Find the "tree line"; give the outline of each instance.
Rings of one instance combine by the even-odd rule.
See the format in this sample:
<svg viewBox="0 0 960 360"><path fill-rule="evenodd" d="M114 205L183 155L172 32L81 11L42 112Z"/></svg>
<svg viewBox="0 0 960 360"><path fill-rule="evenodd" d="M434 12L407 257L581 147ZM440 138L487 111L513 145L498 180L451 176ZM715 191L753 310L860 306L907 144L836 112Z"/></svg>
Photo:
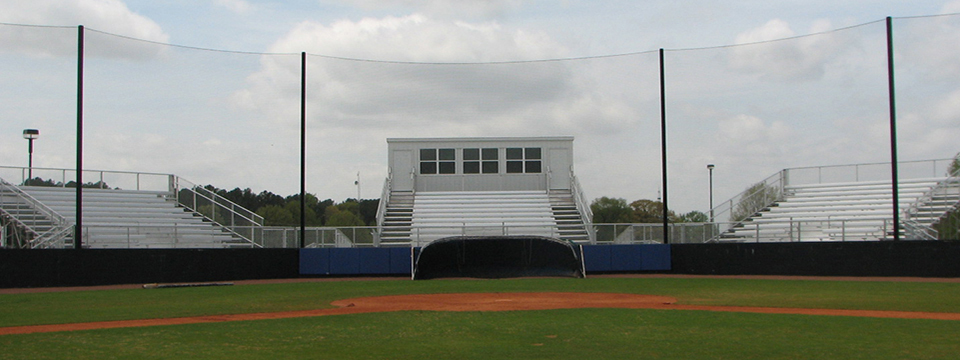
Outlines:
<svg viewBox="0 0 960 360"><path fill-rule="evenodd" d="M593 223L663 223L663 202L645 199L634 201L628 204L626 200L622 198L601 197L591 201L590 208L593 214ZM693 211L680 215L668 209L667 220L671 223L701 223L709 220L705 213L698 211Z"/></svg>
<svg viewBox="0 0 960 360"><path fill-rule="evenodd" d="M350 198L338 203L331 199L321 200L314 194L306 193L304 211L306 226L352 227L357 226L376 226L377 217L377 210L379 206L379 199L356 199ZM244 189L236 188L232 190L220 189L207 184L204 188L226 199L254 212L263 217L265 226L299 226L301 218L300 211L300 195L281 196L265 190L259 193L255 193L249 188Z"/></svg>

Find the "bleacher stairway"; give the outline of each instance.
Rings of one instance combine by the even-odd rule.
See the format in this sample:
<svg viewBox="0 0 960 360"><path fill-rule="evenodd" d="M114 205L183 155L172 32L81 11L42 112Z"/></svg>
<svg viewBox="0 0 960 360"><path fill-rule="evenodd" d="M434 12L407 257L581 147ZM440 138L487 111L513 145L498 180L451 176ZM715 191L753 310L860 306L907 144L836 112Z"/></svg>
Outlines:
<svg viewBox="0 0 960 360"><path fill-rule="evenodd" d="M782 199L733 227L721 235L721 241L769 242L788 241L867 241L885 240L893 237L893 218L891 206L893 199L890 181L861 182L785 186ZM911 218L916 225L929 226L959 200L928 195L931 190L948 179L944 177L899 180L899 207L902 211L912 205L919 208L918 214L928 214ZM901 237L905 233L901 227Z"/></svg>
<svg viewBox="0 0 960 360"><path fill-rule="evenodd" d="M579 212L569 192L525 191L470 191L400 192L394 191L390 195L381 229L381 246L408 245L422 246L433 240L451 236L535 235L555 237L575 241L589 239Z"/></svg>
<svg viewBox="0 0 960 360"><path fill-rule="evenodd" d="M203 219L203 217L180 207L169 192L102 189L85 189L83 191L83 246L89 248L203 248L252 247L248 241L234 236L220 227ZM76 221L76 188L21 186L21 190L65 218L72 226ZM72 245L72 236L66 241ZM20 216L30 216L26 212Z"/></svg>

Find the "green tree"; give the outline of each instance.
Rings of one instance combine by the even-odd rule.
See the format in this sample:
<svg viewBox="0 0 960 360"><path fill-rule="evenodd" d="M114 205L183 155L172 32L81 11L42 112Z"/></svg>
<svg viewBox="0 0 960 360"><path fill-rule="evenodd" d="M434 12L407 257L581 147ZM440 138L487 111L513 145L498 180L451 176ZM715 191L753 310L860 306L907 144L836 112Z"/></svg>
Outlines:
<svg viewBox="0 0 960 360"><path fill-rule="evenodd" d="M624 198L616 198L602 197L593 200L589 206L593 214L593 223L628 223L632 222L632 210Z"/></svg>
<svg viewBox="0 0 960 360"><path fill-rule="evenodd" d="M291 214L293 218L294 223L290 225L299 226L301 217L300 214L300 203L297 199L286 203L283 208ZM305 207L305 222L307 226L319 226L323 224L318 217L313 209L309 207ZM309 202L309 195L308 200Z"/></svg>
<svg viewBox="0 0 960 360"><path fill-rule="evenodd" d="M347 210L342 210L338 209L339 205L326 208L328 214L325 214L326 222L326 226L335 227L345 227L364 226L362 220L355 214Z"/></svg>
<svg viewBox="0 0 960 360"><path fill-rule="evenodd" d="M359 215L364 224L368 226L372 226L376 225L377 218L376 218L379 207L379 199L362 199L359 204Z"/></svg>
<svg viewBox="0 0 960 360"><path fill-rule="evenodd" d="M56 182L52 180L44 180L40 177L36 177L32 179L28 179L21 185L26 186L33 186L54 187L62 187L64 183L60 182Z"/></svg>
<svg viewBox="0 0 960 360"><path fill-rule="evenodd" d="M277 205L269 205L259 208L256 213L264 218L264 226L292 226L294 223L299 221L299 219L295 220L292 214L286 209Z"/></svg>
<svg viewBox="0 0 960 360"><path fill-rule="evenodd" d="M687 213L680 216L680 222L691 223L703 223L708 222L709 218L705 213L698 211L692 211Z"/></svg>
<svg viewBox="0 0 960 360"><path fill-rule="evenodd" d="M663 223L663 211L664 207L663 202L644 199L632 202L630 206L632 209L632 220L636 223ZM667 211L668 222L673 223L680 222L680 218L672 211Z"/></svg>

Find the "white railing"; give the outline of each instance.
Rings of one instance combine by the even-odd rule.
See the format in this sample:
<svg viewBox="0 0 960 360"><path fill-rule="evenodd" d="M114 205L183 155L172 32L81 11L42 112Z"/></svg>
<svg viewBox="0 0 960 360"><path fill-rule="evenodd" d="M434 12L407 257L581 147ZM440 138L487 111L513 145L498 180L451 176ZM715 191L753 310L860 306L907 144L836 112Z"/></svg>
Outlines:
<svg viewBox="0 0 960 360"><path fill-rule="evenodd" d="M913 237L925 240L937 240L939 237L937 229L929 224L919 223L916 219L923 218L930 219L939 218L944 214L943 207L933 206L927 206L933 202L937 196L953 203L946 206L949 209L956 209L960 204L960 170L953 173L947 172L947 178L937 183L934 187L927 191L914 202L903 210L901 214L907 233ZM951 163L960 162L960 153L955 158L950 160Z"/></svg>
<svg viewBox="0 0 960 360"><path fill-rule="evenodd" d="M571 191L576 204L576 206L581 216L584 226L587 231L591 243L596 243L597 235L592 224L593 213L587 200L581 185L571 169L570 175L571 181Z"/></svg>
<svg viewBox="0 0 960 360"><path fill-rule="evenodd" d="M205 228L199 232L196 226L175 223L167 226L147 225L84 225L82 230L84 248L137 248L141 249L158 248L249 248L262 247L232 235L221 232L212 227Z"/></svg>
<svg viewBox="0 0 960 360"><path fill-rule="evenodd" d="M751 225L747 228L739 229L732 231L722 231L716 236L708 240L708 242L776 242L845 241L879 241L892 239L892 221L888 219L871 221L852 219L803 220L790 219L777 226ZM718 223L716 229L730 228L740 223L730 223L726 224Z"/></svg>
<svg viewBox="0 0 960 360"><path fill-rule="evenodd" d="M560 235L556 226L538 226L510 225L505 224L498 226L476 226L472 225L450 226L420 226L411 228L411 246L424 246L430 242L441 238L453 236L508 236L533 235L559 238Z"/></svg>
<svg viewBox="0 0 960 360"><path fill-rule="evenodd" d="M712 221L720 226L720 234L737 225L759 211L784 197L784 190L788 182L788 170L782 170L753 185L746 190L710 210Z"/></svg>
<svg viewBox="0 0 960 360"><path fill-rule="evenodd" d="M0 210L26 231L33 234L33 238L25 245L30 248L61 247L54 244L61 243L71 236L72 225L61 215L22 190L0 177L0 187L3 193L12 195L17 199L12 201L6 196L0 196ZM25 205L43 217L26 220L19 218L1 209L17 206L21 204ZM37 229L44 223L49 223L51 228L41 233Z"/></svg>
<svg viewBox="0 0 960 360"><path fill-rule="evenodd" d="M171 174L122 171L94 170L86 169L82 171L85 188L91 185L96 188L104 188L146 191L173 191L170 187ZM47 184L59 187L75 186L76 174L76 169L48 168L33 167L32 169L23 167L0 166L0 176L9 179L20 178L20 185L35 185L36 179L46 179ZM27 179L31 170L33 174L33 179Z"/></svg>
<svg viewBox="0 0 960 360"><path fill-rule="evenodd" d="M367 226L365 227L309 227L305 229L304 246L309 248L348 247L378 247L377 234L377 227ZM263 232L263 246L269 248L296 248L300 246L300 229L296 227L264 227Z"/></svg>
<svg viewBox="0 0 960 360"><path fill-rule="evenodd" d="M376 241L379 245L379 234L382 233L384 220L386 214L387 204L390 199L391 189L391 181L392 173L388 173L388 175L384 182L384 184L379 201L378 206L376 217L377 231L378 236Z"/></svg>
<svg viewBox="0 0 960 360"><path fill-rule="evenodd" d="M612 224L604 223L591 225L596 236L594 244L663 244L663 223L624 223ZM718 232L718 224L708 223L672 223L667 225L671 244L696 243L704 243L717 236Z"/></svg>
<svg viewBox="0 0 960 360"><path fill-rule="evenodd" d="M440 238L452 236L521 236L534 235L560 238L557 229L551 226L468 226L421 226L412 229L409 242L399 243L392 243L392 246L403 246L420 247ZM314 248L357 247L381 247L376 241L377 227L307 227L304 243L306 247ZM662 243L662 224L593 224L590 229L597 234L597 240L590 243L603 245L618 244L645 244ZM717 224L703 223L669 223L671 243L704 243L718 232ZM263 229L265 248L295 248L299 246L299 227L267 227Z"/></svg>
<svg viewBox="0 0 960 360"><path fill-rule="evenodd" d="M172 183L171 187L178 203L185 208L203 216L207 220L223 228L232 234L245 240L257 247L262 247L262 239L263 217L201 186L195 184L185 179L171 175Z"/></svg>
<svg viewBox="0 0 960 360"><path fill-rule="evenodd" d="M842 183L872 181L891 181L891 175L890 162L877 162L843 165L800 167L784 169L786 185L797 184L813 184ZM953 159L934 159L930 160L904 161L898 163L898 179L913 179L943 176Z"/></svg>

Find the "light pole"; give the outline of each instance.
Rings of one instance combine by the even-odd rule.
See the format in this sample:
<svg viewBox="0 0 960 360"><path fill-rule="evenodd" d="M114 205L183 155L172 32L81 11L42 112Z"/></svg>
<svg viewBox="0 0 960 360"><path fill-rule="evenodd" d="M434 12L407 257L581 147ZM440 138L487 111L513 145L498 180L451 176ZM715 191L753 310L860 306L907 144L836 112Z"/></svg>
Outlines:
<svg viewBox="0 0 960 360"><path fill-rule="evenodd" d="M39 130L35 129L24 129L23 132L23 137L28 140L28 181L32 179L32 163L33 145L33 141L39 137Z"/></svg>
<svg viewBox="0 0 960 360"><path fill-rule="evenodd" d="M715 166L714 164L708 164L707 167L709 174L709 197L710 219L710 223L714 222L714 218L713 191L713 178L712 173Z"/></svg>

